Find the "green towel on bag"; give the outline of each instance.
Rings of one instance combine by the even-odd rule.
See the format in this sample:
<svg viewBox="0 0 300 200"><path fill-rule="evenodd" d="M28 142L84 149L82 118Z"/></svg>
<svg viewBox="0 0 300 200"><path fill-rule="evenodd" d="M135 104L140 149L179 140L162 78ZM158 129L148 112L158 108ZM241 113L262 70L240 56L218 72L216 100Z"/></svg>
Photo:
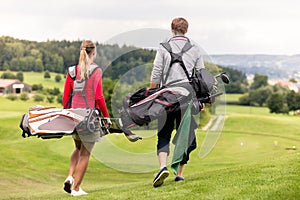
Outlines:
<svg viewBox="0 0 300 200"><path fill-rule="evenodd" d="M191 100L187 109L182 119L178 129L175 136L174 137L172 142L175 146L174 152L173 154L171 168L173 171L175 175L177 175L179 166L180 166L180 162L182 161L184 154L187 154L187 152L189 145L189 136L190 130L191 118L192 100Z"/></svg>

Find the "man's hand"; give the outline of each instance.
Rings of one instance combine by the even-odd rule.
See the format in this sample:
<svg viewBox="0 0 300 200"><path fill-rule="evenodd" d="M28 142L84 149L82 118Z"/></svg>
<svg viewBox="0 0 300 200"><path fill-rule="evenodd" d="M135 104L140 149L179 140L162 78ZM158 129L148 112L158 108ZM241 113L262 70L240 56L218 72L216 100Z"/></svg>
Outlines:
<svg viewBox="0 0 300 200"><path fill-rule="evenodd" d="M150 82L150 89L155 88L156 88L160 85L158 83Z"/></svg>
<svg viewBox="0 0 300 200"><path fill-rule="evenodd" d="M201 104L201 108L200 112L204 110L205 108L205 104L203 103Z"/></svg>

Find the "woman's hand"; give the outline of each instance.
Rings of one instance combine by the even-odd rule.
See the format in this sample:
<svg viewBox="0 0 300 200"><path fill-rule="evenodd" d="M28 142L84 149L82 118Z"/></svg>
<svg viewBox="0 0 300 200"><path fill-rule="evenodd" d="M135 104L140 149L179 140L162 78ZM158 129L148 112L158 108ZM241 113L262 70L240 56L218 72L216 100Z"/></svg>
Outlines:
<svg viewBox="0 0 300 200"><path fill-rule="evenodd" d="M105 128L109 129L112 124L111 120L109 119L111 118L105 118L106 120Z"/></svg>

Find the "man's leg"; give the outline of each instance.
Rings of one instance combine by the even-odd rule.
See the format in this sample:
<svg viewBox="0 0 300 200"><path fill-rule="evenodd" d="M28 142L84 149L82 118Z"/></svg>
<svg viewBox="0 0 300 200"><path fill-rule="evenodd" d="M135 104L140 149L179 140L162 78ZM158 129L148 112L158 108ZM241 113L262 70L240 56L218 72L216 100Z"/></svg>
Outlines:
<svg viewBox="0 0 300 200"><path fill-rule="evenodd" d="M166 121L162 120L158 120L158 136L157 151L158 159L160 167L160 171L154 179L153 184L154 187L158 187L162 185L165 179L169 176L169 172L166 166L167 166L167 161L169 153L169 148L171 136L172 132L174 128L174 118L172 115L168 115Z"/></svg>
<svg viewBox="0 0 300 200"><path fill-rule="evenodd" d="M168 153L166 152L159 152L158 154L158 158L160 166L160 170L161 169L167 166Z"/></svg>

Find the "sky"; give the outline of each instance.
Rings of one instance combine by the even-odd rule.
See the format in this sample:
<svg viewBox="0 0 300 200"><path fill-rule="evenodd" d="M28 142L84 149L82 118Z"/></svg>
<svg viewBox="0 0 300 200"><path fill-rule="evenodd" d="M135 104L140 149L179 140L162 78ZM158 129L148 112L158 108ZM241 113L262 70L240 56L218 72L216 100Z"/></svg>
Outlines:
<svg viewBox="0 0 300 200"><path fill-rule="evenodd" d="M134 30L145 29L158 29L169 30L172 19L176 17L185 17L189 22L189 29L187 35L199 44L209 54L285 54L289 55L300 54L300 0L294 0L183 0L86 0L25 0L0 1L0 36L11 36L16 38L36 41L59 40L75 40L89 39L102 43L117 35Z"/></svg>

